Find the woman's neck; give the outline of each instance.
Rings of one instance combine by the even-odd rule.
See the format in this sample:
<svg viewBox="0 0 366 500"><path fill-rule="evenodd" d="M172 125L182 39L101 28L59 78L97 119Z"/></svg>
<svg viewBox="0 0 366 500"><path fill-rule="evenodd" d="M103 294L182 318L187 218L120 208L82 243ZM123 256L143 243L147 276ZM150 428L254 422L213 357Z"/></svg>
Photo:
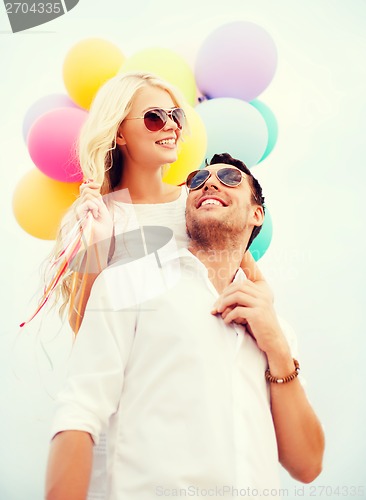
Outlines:
<svg viewBox="0 0 366 500"><path fill-rule="evenodd" d="M128 189L128 197L131 199L132 203L163 203L171 201L177 198L179 190L177 187L169 185L163 182L161 168L156 170L142 169L137 166L131 167L133 168L124 167L123 176L119 185L115 190ZM124 199L126 200L126 194L123 195Z"/></svg>

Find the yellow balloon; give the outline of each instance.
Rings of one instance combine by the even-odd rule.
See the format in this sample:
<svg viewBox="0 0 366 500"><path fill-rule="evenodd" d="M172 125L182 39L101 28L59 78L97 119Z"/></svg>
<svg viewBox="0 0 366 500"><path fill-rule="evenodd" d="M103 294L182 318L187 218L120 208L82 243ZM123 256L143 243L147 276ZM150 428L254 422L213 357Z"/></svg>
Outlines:
<svg viewBox="0 0 366 500"><path fill-rule="evenodd" d="M117 46L110 42L99 38L89 38L81 41L70 49L65 58L63 68L63 77L65 86L69 95L74 102L85 109L89 109L92 101L99 88L108 80L117 74L124 62L125 58L121 51Z"/></svg>
<svg viewBox="0 0 366 500"><path fill-rule="evenodd" d="M185 110L190 131L184 135L184 139L181 143L177 161L173 163L163 177L163 181L169 184L178 185L185 182L187 175L192 171L200 167L204 159L207 147L207 136L205 126L199 114L191 106L186 109Z"/></svg>
<svg viewBox="0 0 366 500"><path fill-rule="evenodd" d="M16 187L13 197L13 210L16 220L23 229L31 235L37 238L47 240L51 240L56 238L57 231L63 217L68 208L75 200L78 196L80 183L66 183L54 180L46 176L36 168L24 175Z"/></svg>
<svg viewBox="0 0 366 500"><path fill-rule="evenodd" d="M144 71L153 73L172 84L180 90L189 104L194 105L196 100L197 92L195 80L193 72L188 64L183 57L169 49L163 48L147 48L136 53L127 59L124 63L121 69L123 72L136 71Z"/></svg>

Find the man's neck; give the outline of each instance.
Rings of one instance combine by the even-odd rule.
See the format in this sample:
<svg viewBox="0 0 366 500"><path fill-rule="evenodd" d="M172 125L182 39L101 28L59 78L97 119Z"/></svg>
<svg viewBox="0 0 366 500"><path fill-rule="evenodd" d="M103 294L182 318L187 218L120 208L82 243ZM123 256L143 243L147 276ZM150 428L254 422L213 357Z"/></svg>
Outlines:
<svg viewBox="0 0 366 500"><path fill-rule="evenodd" d="M192 241L188 249L208 268L208 275L210 280L218 292L221 293L232 281L242 261L245 250L244 245L239 245L235 247L231 248L231 245L221 248L201 248Z"/></svg>

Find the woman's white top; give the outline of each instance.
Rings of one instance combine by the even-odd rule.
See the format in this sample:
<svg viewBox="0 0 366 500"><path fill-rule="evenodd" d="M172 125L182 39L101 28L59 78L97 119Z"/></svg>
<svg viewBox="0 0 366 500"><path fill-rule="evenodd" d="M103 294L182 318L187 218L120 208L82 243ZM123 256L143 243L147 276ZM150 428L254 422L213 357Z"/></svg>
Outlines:
<svg viewBox="0 0 366 500"><path fill-rule="evenodd" d="M176 200L167 203L145 204L134 204L114 200L112 205L113 211L116 245L115 251L108 265L113 265L126 256L125 240L124 235L138 229L143 226L159 226L170 229L173 237L178 248L187 248L188 244L188 239L186 231L185 212L187 196L187 190L182 187L180 195Z"/></svg>

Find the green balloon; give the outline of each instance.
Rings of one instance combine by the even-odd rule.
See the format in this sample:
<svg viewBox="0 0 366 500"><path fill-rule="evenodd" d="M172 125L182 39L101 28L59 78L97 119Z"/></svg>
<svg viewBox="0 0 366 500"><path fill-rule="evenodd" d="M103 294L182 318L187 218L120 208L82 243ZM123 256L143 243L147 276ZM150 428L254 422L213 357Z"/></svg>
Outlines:
<svg viewBox="0 0 366 500"><path fill-rule="evenodd" d="M257 237L254 239L249 248L249 250L253 257L256 262L264 255L268 248L271 242L273 229L272 220L271 215L266 207L264 222L261 230Z"/></svg>
<svg viewBox="0 0 366 500"><path fill-rule="evenodd" d="M267 146L263 154L258 163L265 159L269 155L273 149L277 141L278 133L278 126L276 118L274 114L270 108L266 104L256 99L249 103L254 107L260 112L266 123L268 131L268 139Z"/></svg>

